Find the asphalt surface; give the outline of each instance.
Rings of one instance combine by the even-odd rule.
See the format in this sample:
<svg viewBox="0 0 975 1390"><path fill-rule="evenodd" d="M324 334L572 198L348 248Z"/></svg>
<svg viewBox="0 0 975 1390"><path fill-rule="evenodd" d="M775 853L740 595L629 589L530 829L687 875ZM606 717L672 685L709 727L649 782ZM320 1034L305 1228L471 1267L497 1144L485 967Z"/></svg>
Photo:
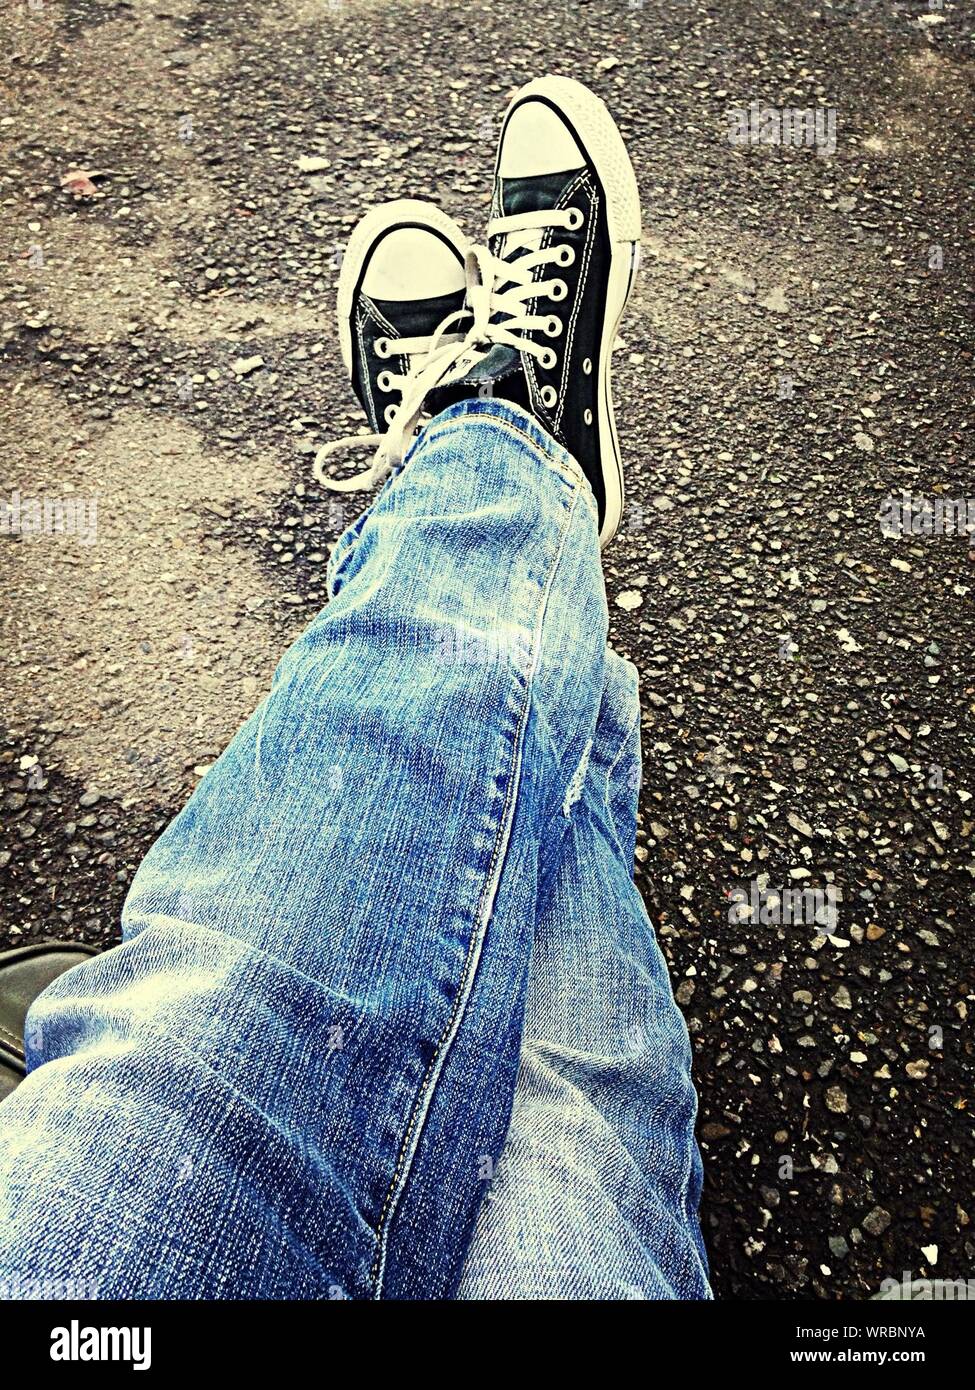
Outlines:
<svg viewBox="0 0 975 1390"><path fill-rule="evenodd" d="M642 276L622 327L616 381L631 510L605 561L614 643L643 673L645 768L637 871L694 1041L706 1186L703 1221L719 1298L865 1299L889 1275L975 1275L970 1115L975 701L972 535L885 537L877 515L888 494L975 498L971 437L972 11L959 4L648 1L380 4L319 0L35 4L10 12L0 187L7 286L1 309L6 420L0 494L98 497L98 539L3 537L2 935L13 945L50 935L110 944L133 866L265 688L277 658L323 600L324 559L354 504L320 496L309 474L315 445L360 420L341 377L331 315L340 249L359 214L377 199L432 196L474 233L484 221L498 120L511 89L547 70L581 77L609 102L630 145L646 222ZM750 105L833 111L836 151L731 143L729 110ZM836 889L836 916L824 926L752 894ZM78 194L60 182L77 168L91 175Z"/></svg>

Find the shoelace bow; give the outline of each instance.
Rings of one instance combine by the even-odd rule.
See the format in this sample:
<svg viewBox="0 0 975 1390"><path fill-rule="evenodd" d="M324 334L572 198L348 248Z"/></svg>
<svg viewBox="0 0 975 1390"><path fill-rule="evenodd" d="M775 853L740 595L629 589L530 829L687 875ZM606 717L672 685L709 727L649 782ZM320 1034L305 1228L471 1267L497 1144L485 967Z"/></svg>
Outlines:
<svg viewBox="0 0 975 1390"><path fill-rule="evenodd" d="M320 447L313 466L314 478L331 490L341 492L369 488L383 479L403 458L414 435L429 393L437 387L450 385L466 376L494 345L504 345L538 359L543 365L554 366L555 353L548 345L523 337L526 332L541 330L553 338L563 331L559 316L528 313L528 301L546 296L555 301L567 297L565 281L544 279L544 267L571 264L574 254L569 246L552 245L538 249L547 228L578 228L582 215L571 209L531 212L491 219L487 229L488 241L501 237L499 256L484 246L471 246L465 259L466 301L464 308L448 315L430 338L389 339L388 356L409 356L411 369L404 375L387 374L389 391L402 387L401 402L395 407L385 434L349 435ZM325 473L326 461L341 450L364 447L376 449L371 465L362 472L344 480ZM469 318L471 322L465 333L449 333Z"/></svg>

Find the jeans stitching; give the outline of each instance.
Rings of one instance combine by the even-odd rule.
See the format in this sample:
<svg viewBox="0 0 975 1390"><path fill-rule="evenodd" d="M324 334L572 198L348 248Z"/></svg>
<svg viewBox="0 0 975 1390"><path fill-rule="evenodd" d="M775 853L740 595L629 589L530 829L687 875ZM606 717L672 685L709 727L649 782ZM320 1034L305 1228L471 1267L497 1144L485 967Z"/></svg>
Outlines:
<svg viewBox="0 0 975 1390"><path fill-rule="evenodd" d="M566 518L546 584L534 618L535 638L522 707L519 714L511 766L515 774L511 777L498 825L494 846L474 916L474 927L463 965L454 1006L438 1041L421 1083L397 1158L397 1162L376 1227L377 1249L370 1275L374 1283L374 1298L381 1298L390 1223L396 1211L390 1205L402 1194L413 1163L403 1165L416 1125L425 1121L435 1089L435 1082L431 1084L432 1073L442 1053L449 1049L468 1003L491 913L485 914L488 894L499 855L507 853L514 816L514 809L521 787L521 754L536 673L534 655L541 643L540 625L546 608L552 581L561 561L579 493L577 489L566 512Z"/></svg>
<svg viewBox="0 0 975 1390"><path fill-rule="evenodd" d="M326 575L328 597L333 599L338 578L355 549L366 519L372 510L374 503L365 509L358 519L348 527L336 541ZM332 561L341 540L346 540L333 567Z"/></svg>

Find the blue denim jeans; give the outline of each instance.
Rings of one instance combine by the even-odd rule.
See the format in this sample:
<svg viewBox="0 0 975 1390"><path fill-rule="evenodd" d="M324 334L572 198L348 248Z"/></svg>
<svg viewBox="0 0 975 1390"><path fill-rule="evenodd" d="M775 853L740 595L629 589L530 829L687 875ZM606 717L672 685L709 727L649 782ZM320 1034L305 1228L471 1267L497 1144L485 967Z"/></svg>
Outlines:
<svg viewBox="0 0 975 1390"><path fill-rule="evenodd" d="M603 695L581 798L570 807L559 867L536 918L521 1054L511 1122L497 1173L480 1211L457 1297L464 1299L684 1299L710 1297L705 1256L697 1225L702 1171L693 1133L696 1101L690 1077L690 1049L683 1019L674 1001L668 971L632 876L641 767L638 679L635 667L607 649Z"/></svg>
<svg viewBox="0 0 975 1390"><path fill-rule="evenodd" d="M650 926L630 878L638 755L633 670L610 655L593 498L575 462L516 406L482 399L453 407L426 426L405 465L337 544L329 568L330 603L280 661L270 692L139 866L123 911L123 945L62 976L36 1003L27 1022L31 1075L0 1108L0 1287L83 1280L105 1298L355 1298L708 1296L696 1211L700 1182L687 1039Z"/></svg>

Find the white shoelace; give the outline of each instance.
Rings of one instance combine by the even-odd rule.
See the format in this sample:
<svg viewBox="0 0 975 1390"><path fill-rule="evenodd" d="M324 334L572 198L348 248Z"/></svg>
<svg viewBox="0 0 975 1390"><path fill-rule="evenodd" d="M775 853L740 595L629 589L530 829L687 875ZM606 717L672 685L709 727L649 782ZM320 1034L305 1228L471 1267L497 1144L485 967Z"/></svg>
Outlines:
<svg viewBox="0 0 975 1390"><path fill-rule="evenodd" d="M393 459L381 474L378 470L378 452L387 436L378 432L345 436L324 445L317 451L313 466L313 474L317 480L332 491L343 492L369 487L393 466ZM384 356L393 359L404 357L409 359L409 370L403 374L387 371L384 390L391 394L405 392L406 386L429 362L432 357L441 355L463 341L463 335L448 335L445 330L457 320L466 316L466 309L449 315L431 337L386 338ZM378 451L370 468L361 473L345 479L335 478L323 471L328 458L342 450L366 447ZM388 418L390 430L395 422L398 408L394 407L393 412Z"/></svg>
<svg viewBox="0 0 975 1390"><path fill-rule="evenodd" d="M321 447L312 466L315 478L333 492L369 488L383 479L404 456L421 417L427 395L436 387L449 385L467 375L494 345L504 345L537 358L544 368L556 365L554 349L520 335L538 329L555 338L563 331L559 316L528 313L528 302L539 297L562 300L568 293L565 281L544 278L544 267L571 265L575 252L565 244L538 249L547 228L579 228L582 215L576 209L530 212L490 220L487 238L502 237L500 257L482 246L471 246L466 259L467 305L444 320L431 338L388 339L387 356L409 356L411 369L404 375L387 374L387 390L403 389L400 404L393 410L386 433L347 436ZM375 448L372 464L364 471L347 479L335 479L324 471L326 460L342 449L365 447ZM466 334L449 334L447 330L470 316L472 322Z"/></svg>

